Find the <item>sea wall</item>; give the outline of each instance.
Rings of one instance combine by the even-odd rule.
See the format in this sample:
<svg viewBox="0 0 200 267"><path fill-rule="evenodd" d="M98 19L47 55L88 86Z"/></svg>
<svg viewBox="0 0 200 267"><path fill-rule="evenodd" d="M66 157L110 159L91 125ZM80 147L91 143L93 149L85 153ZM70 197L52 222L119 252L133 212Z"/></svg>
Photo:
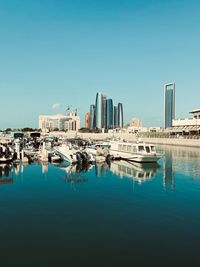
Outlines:
<svg viewBox="0 0 200 267"><path fill-rule="evenodd" d="M139 138L134 134L122 133L115 133L113 136L113 133L67 133L63 133L55 132L54 134L58 136L60 135L64 136L63 135L67 138L71 138L75 137L80 138L94 140L104 140L110 138L115 138L127 141L135 141ZM161 145L170 145L177 146L196 147L200 147L200 139L187 139L179 137L180 138L149 138L145 137L140 139L146 142Z"/></svg>

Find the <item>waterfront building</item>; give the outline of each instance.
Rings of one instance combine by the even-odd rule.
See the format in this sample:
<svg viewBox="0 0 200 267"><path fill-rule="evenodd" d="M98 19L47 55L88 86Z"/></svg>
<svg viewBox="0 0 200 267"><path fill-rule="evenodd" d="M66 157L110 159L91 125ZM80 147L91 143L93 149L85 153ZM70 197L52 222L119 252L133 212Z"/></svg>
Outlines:
<svg viewBox="0 0 200 267"><path fill-rule="evenodd" d="M95 109L95 105L90 105L90 127L91 129L95 129L96 125Z"/></svg>
<svg viewBox="0 0 200 267"><path fill-rule="evenodd" d="M122 103L118 103L118 126L119 128L123 128L123 104Z"/></svg>
<svg viewBox="0 0 200 267"><path fill-rule="evenodd" d="M107 101L106 108L107 117L106 124L106 129L113 129L113 103L112 99L108 99Z"/></svg>
<svg viewBox="0 0 200 267"><path fill-rule="evenodd" d="M169 132L174 133L185 135L191 134L192 135L198 134L199 136L200 130L200 109L196 109L190 112L193 116L192 118L176 119L174 119L172 123L172 127L168 129Z"/></svg>
<svg viewBox="0 0 200 267"><path fill-rule="evenodd" d="M175 118L175 83L169 83L164 85L164 127L165 129L171 127L172 127L172 122Z"/></svg>
<svg viewBox="0 0 200 267"><path fill-rule="evenodd" d="M77 116L76 112L71 112L66 115L62 114L50 115L40 115L39 118L39 127L43 132L47 132L55 130L57 130L64 131L62 130L69 131L78 131L80 128L80 118L81 117Z"/></svg>
<svg viewBox="0 0 200 267"><path fill-rule="evenodd" d="M90 129L90 112L87 112L85 115L85 128Z"/></svg>
<svg viewBox="0 0 200 267"><path fill-rule="evenodd" d="M118 124L118 107L116 106L114 106L114 128L118 128L119 127Z"/></svg>
<svg viewBox="0 0 200 267"><path fill-rule="evenodd" d="M96 124L96 128L101 129L103 128L103 97L102 93L97 93L96 97L95 112Z"/></svg>

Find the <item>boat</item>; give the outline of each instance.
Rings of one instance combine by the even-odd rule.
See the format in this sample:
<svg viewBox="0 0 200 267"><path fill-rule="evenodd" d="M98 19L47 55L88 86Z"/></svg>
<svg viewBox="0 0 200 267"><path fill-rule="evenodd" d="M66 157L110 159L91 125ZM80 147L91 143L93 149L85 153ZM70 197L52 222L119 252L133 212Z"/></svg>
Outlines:
<svg viewBox="0 0 200 267"><path fill-rule="evenodd" d="M86 153L93 156L96 163L97 162L105 162L108 157L110 154L109 150L110 146L109 143L96 143L98 144L94 144L86 147L85 149Z"/></svg>
<svg viewBox="0 0 200 267"><path fill-rule="evenodd" d="M163 155L157 153L154 145L145 143L140 141L134 142L136 143L117 141L110 141L109 146L110 155L111 155L115 158L131 161L143 163L150 163L157 162L162 156Z"/></svg>
<svg viewBox="0 0 200 267"><path fill-rule="evenodd" d="M58 155L61 159L70 163L70 164L79 163L93 163L94 160L92 156L84 150L84 151L81 150L77 147L70 146L66 144L62 144L61 146L55 147L54 146L54 151L55 155Z"/></svg>
<svg viewBox="0 0 200 267"><path fill-rule="evenodd" d="M8 164L12 162L14 158L14 152L11 148L6 145L0 145L0 164Z"/></svg>

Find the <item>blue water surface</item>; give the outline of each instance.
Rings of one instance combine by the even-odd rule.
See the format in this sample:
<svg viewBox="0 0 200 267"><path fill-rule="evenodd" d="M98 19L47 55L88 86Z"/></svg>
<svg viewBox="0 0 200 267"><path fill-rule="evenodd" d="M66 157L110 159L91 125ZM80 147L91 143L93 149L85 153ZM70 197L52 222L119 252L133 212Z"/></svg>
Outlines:
<svg viewBox="0 0 200 267"><path fill-rule="evenodd" d="M105 163L83 169L77 166L46 164L35 163L30 165L0 166L0 266L138 266L200 266L199 244L200 236L200 150L195 148L185 148L163 147L160 148L165 156L159 161L159 165L142 165L124 162L113 162L110 166Z"/></svg>

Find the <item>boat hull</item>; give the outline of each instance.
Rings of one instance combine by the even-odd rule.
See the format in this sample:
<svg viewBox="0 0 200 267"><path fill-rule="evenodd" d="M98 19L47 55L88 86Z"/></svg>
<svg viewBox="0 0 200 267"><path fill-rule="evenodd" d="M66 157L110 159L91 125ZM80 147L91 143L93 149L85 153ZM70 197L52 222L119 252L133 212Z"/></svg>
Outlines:
<svg viewBox="0 0 200 267"><path fill-rule="evenodd" d="M119 153L118 151L110 150L110 154L116 158L119 158L124 160L136 162L143 163L154 163L158 161L161 157L160 155L144 154L146 155L139 154L135 153L137 154L125 153L121 152Z"/></svg>

